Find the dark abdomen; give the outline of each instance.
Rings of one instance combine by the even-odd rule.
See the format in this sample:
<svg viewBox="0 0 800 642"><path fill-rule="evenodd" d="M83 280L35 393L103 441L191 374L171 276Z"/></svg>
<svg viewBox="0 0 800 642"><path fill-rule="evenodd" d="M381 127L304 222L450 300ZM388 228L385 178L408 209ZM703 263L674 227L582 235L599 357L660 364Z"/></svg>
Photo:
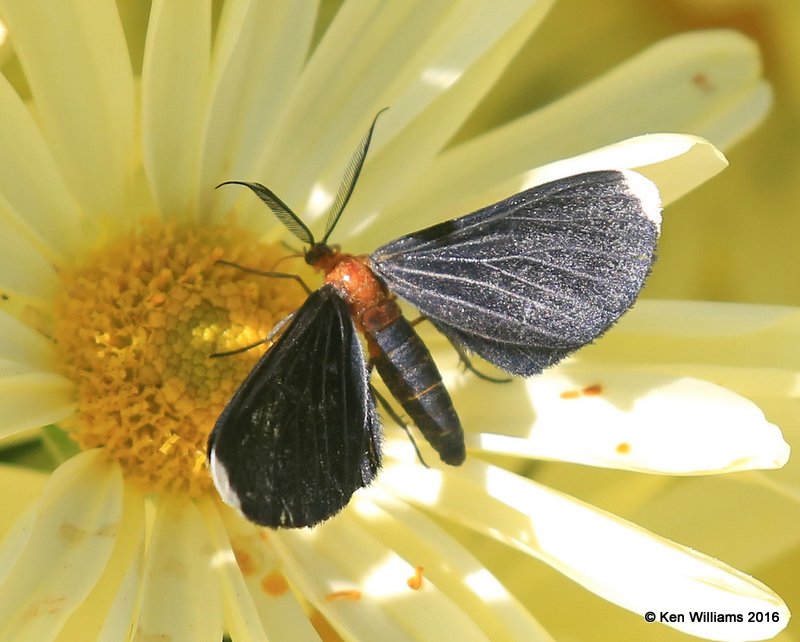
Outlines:
<svg viewBox="0 0 800 642"><path fill-rule="evenodd" d="M441 376L428 350L409 322L399 314L399 310L393 301L388 301L381 305L381 316L389 322L381 328L370 327L369 314L365 315L364 331L367 337L373 362L386 385L428 441L438 452L443 462L452 465L460 465L465 460L465 451L463 431L449 395L441 380Z"/></svg>

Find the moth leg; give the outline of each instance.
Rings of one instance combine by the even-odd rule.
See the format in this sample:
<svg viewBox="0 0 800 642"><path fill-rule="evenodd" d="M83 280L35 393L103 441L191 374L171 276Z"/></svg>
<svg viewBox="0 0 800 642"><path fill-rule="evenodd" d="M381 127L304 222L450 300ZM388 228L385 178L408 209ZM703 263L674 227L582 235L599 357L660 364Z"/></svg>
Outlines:
<svg viewBox="0 0 800 642"><path fill-rule="evenodd" d="M282 278L291 279L297 281L309 296L312 292L312 291L298 274L268 271L263 271L250 268L222 259L218 259L215 264L220 264L230 266L245 272L265 277Z"/></svg>
<svg viewBox="0 0 800 642"><path fill-rule="evenodd" d="M277 265L286 260L296 259L305 257L303 253L294 252L291 254L285 255L276 260L271 267L269 271L274 272Z"/></svg>
<svg viewBox="0 0 800 642"><path fill-rule="evenodd" d="M370 390L386 412L402 429L406 434L411 442L418 458L420 462L424 467L429 468L429 467L424 460L415 440L407 425L400 416L383 396L377 391L375 387L370 384Z"/></svg>
<svg viewBox="0 0 800 642"><path fill-rule="evenodd" d="M504 377L500 378L487 375L481 372L473 365L472 361L462 346L461 346L448 336L442 333L451 345L458 355L461 364L467 371L471 372L479 378L494 383L508 383L514 379L510 377ZM421 316L409 323L414 326L429 319L425 316Z"/></svg>
<svg viewBox="0 0 800 642"><path fill-rule="evenodd" d="M240 348L231 351L219 352L210 354L208 358L215 358L231 356L245 352L260 345L271 342L274 337L284 328L286 324L294 318L296 312L292 312L277 323L266 337L256 342Z"/></svg>
<svg viewBox="0 0 800 642"><path fill-rule="evenodd" d="M514 380L510 377L494 377L481 372L475 367L463 347L454 341L449 336L445 335L448 341L457 353L461 363L465 369L471 372L481 379L487 381L494 383L508 383Z"/></svg>

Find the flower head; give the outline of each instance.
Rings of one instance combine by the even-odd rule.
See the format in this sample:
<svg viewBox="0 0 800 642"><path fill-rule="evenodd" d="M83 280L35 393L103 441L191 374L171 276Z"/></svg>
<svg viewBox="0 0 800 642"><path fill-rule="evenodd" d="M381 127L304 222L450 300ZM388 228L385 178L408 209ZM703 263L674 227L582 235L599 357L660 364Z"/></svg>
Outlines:
<svg viewBox="0 0 800 642"><path fill-rule="evenodd" d="M647 380L622 372L561 371L499 390L471 382L450 367L446 374L469 429L470 460L461 469L423 469L402 433L386 425L387 460L382 475L339 516L314 530L270 532L253 526L217 501L204 466L206 439L216 415L258 356L258 351L212 362L208 355L254 343L303 299L299 287L215 265L219 258L268 271L281 254L263 239L276 230L256 202L212 189L225 179L261 179L296 208L316 216L329 204L354 144L378 109L391 104L340 231L354 248L466 211L535 183L592 168L636 168L654 179L669 202L723 168L722 155L700 138L675 135L632 136L667 127L711 133L723 121L734 135L763 114L765 86L758 76L736 81L737 95L692 93L698 67L727 85L723 69L755 55L746 41L731 33L696 34L664 43L561 102L483 137L442 150L546 12L550 2L475 3L462 13L438 3L344 3L317 43L313 38L316 15L309 3L225 2L214 17L211 2L154 1L150 8L139 81L128 53L138 50L134 29L126 33L115 2L39 4L2 0L0 9L25 76L25 87L0 77L0 216L5 230L0 243L2 437L54 441L67 432L77 447L46 479L12 467L0 468L2 487L22 489L9 499L0 554L0 631L6 639L166 638L189 639L298 639L333 630L347 638L548 639L542 628L475 557L427 513L447 517L541 559L618 605L640 613L656 598L671 608L689 607L692 595L715 607L774 609L783 619L747 629L752 636L769 636L786 624L787 609L769 589L735 570L481 459L481 452L533 456L658 473L702 473L780 466L788 453L776 428L742 398L654 374ZM614 113L637 104L622 88L648 79L650 92L679 88L691 96L668 125L644 111L584 138L580 114ZM701 420L720 410L747 409L726 448L673 448L659 415L690 400L695 404L678 419L714 447L719 435ZM717 639L735 639L729 629L689 625L677 627ZM656 559L658 577L646 576L641 565ZM622 545L628 554L624 564L610 562ZM634 430L653 421L650 434Z"/></svg>

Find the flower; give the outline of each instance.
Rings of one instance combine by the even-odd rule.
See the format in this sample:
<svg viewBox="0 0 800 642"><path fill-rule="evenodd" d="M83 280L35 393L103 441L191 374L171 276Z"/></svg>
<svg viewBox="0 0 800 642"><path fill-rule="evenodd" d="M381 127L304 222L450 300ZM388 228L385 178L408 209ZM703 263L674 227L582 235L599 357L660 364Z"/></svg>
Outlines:
<svg viewBox="0 0 800 642"><path fill-rule="evenodd" d="M631 88L665 97L680 89L670 128L734 136L762 117L769 98L757 73L743 79L723 73L756 56L747 40L728 32L693 34L663 43L550 108L443 152L446 144L547 11L550 2L479 3L460 14L445 5L345 2L317 43L314 12L304 3L226 2L213 22L210 2L152 2L144 44L140 85L135 75L136 30L120 20L115 2L58 2L43 12L35 3L2 0L0 7L26 82L0 80L0 213L4 227L0 260L3 437L41 433L51 446L67 430L78 446L49 476L4 465L0 481L7 492L0 549L0 631L6 639L119 639L152 637L218 640L224 629L234 639L297 639L335 631L350 639L440 638L548 639L540 625L472 554L416 504L540 557L602 596L640 614L653 599L663 608L682 608L693 594L709 608L774 610L781 620L746 628L750 636L770 636L785 625L788 610L771 590L726 566L479 458L514 443L531 455L575 459L577 451L552 430L542 441L518 406L534 391L541 411L585 417L591 402L603 402L608 423L652 418L669 403L687 401L677 383L632 399L630 377L612 375L602 390L567 371L466 397L471 382L450 369L447 375L468 426L491 424L496 435L474 428L467 439L474 455L462 469L423 469L398 430L387 425L385 469L373 487L360 493L341 515L313 530L268 532L244 521L215 498L203 467L205 432L257 354L209 363L210 352L249 344L298 303L296 288L214 266L220 256L259 268L275 263L275 247L256 241L272 224L256 202L211 189L225 178L263 177L282 198L313 217L325 210L356 140L378 108L390 105L345 220L354 249L545 180L595 167L635 167L656 181L668 202L720 171L725 161L711 145L694 136L638 134L666 127L658 113L640 111ZM607 429L578 454L581 462L685 474L781 466L788 453L779 433L750 402L706 387L680 420L706 434L696 419L716 410L745 409L737 440L722 450L654 453L649 438L625 440ZM513 422L481 417L489 395L508 394ZM686 631L735 639L731 628L672 624ZM729 90L708 96L695 80L698 68ZM638 564L659 560L658 577L644 577ZM622 546L629 565L607 564ZM581 128L588 112L606 127Z"/></svg>

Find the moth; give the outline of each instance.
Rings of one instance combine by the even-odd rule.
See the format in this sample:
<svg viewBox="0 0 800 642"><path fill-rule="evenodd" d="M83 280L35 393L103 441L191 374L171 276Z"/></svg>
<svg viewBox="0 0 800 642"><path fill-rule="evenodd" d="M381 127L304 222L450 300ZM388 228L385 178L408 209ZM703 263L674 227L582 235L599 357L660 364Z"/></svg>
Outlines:
<svg viewBox="0 0 800 642"><path fill-rule="evenodd" d="M625 170L591 171L536 186L474 212L398 238L363 256L348 254L328 242L354 190L375 129L376 117L351 159L328 215L323 237L318 242L307 225L275 194L260 183L229 181L250 188L305 247L304 260L324 275L324 282L282 326L279 338L258 362L218 418L208 441L209 468L221 498L255 523L273 528L313 526L342 510L355 491L372 483L381 465L381 425L369 373L374 366L395 399L446 464L459 466L466 457L462 425L429 351L398 307L397 297L409 302L465 355L472 352L513 375L528 377L539 373L600 336L634 303L652 266L660 225L660 200L656 186L638 173ZM362 347L359 332L366 338L367 355ZM291 275L269 272L265 275L285 278Z"/></svg>

